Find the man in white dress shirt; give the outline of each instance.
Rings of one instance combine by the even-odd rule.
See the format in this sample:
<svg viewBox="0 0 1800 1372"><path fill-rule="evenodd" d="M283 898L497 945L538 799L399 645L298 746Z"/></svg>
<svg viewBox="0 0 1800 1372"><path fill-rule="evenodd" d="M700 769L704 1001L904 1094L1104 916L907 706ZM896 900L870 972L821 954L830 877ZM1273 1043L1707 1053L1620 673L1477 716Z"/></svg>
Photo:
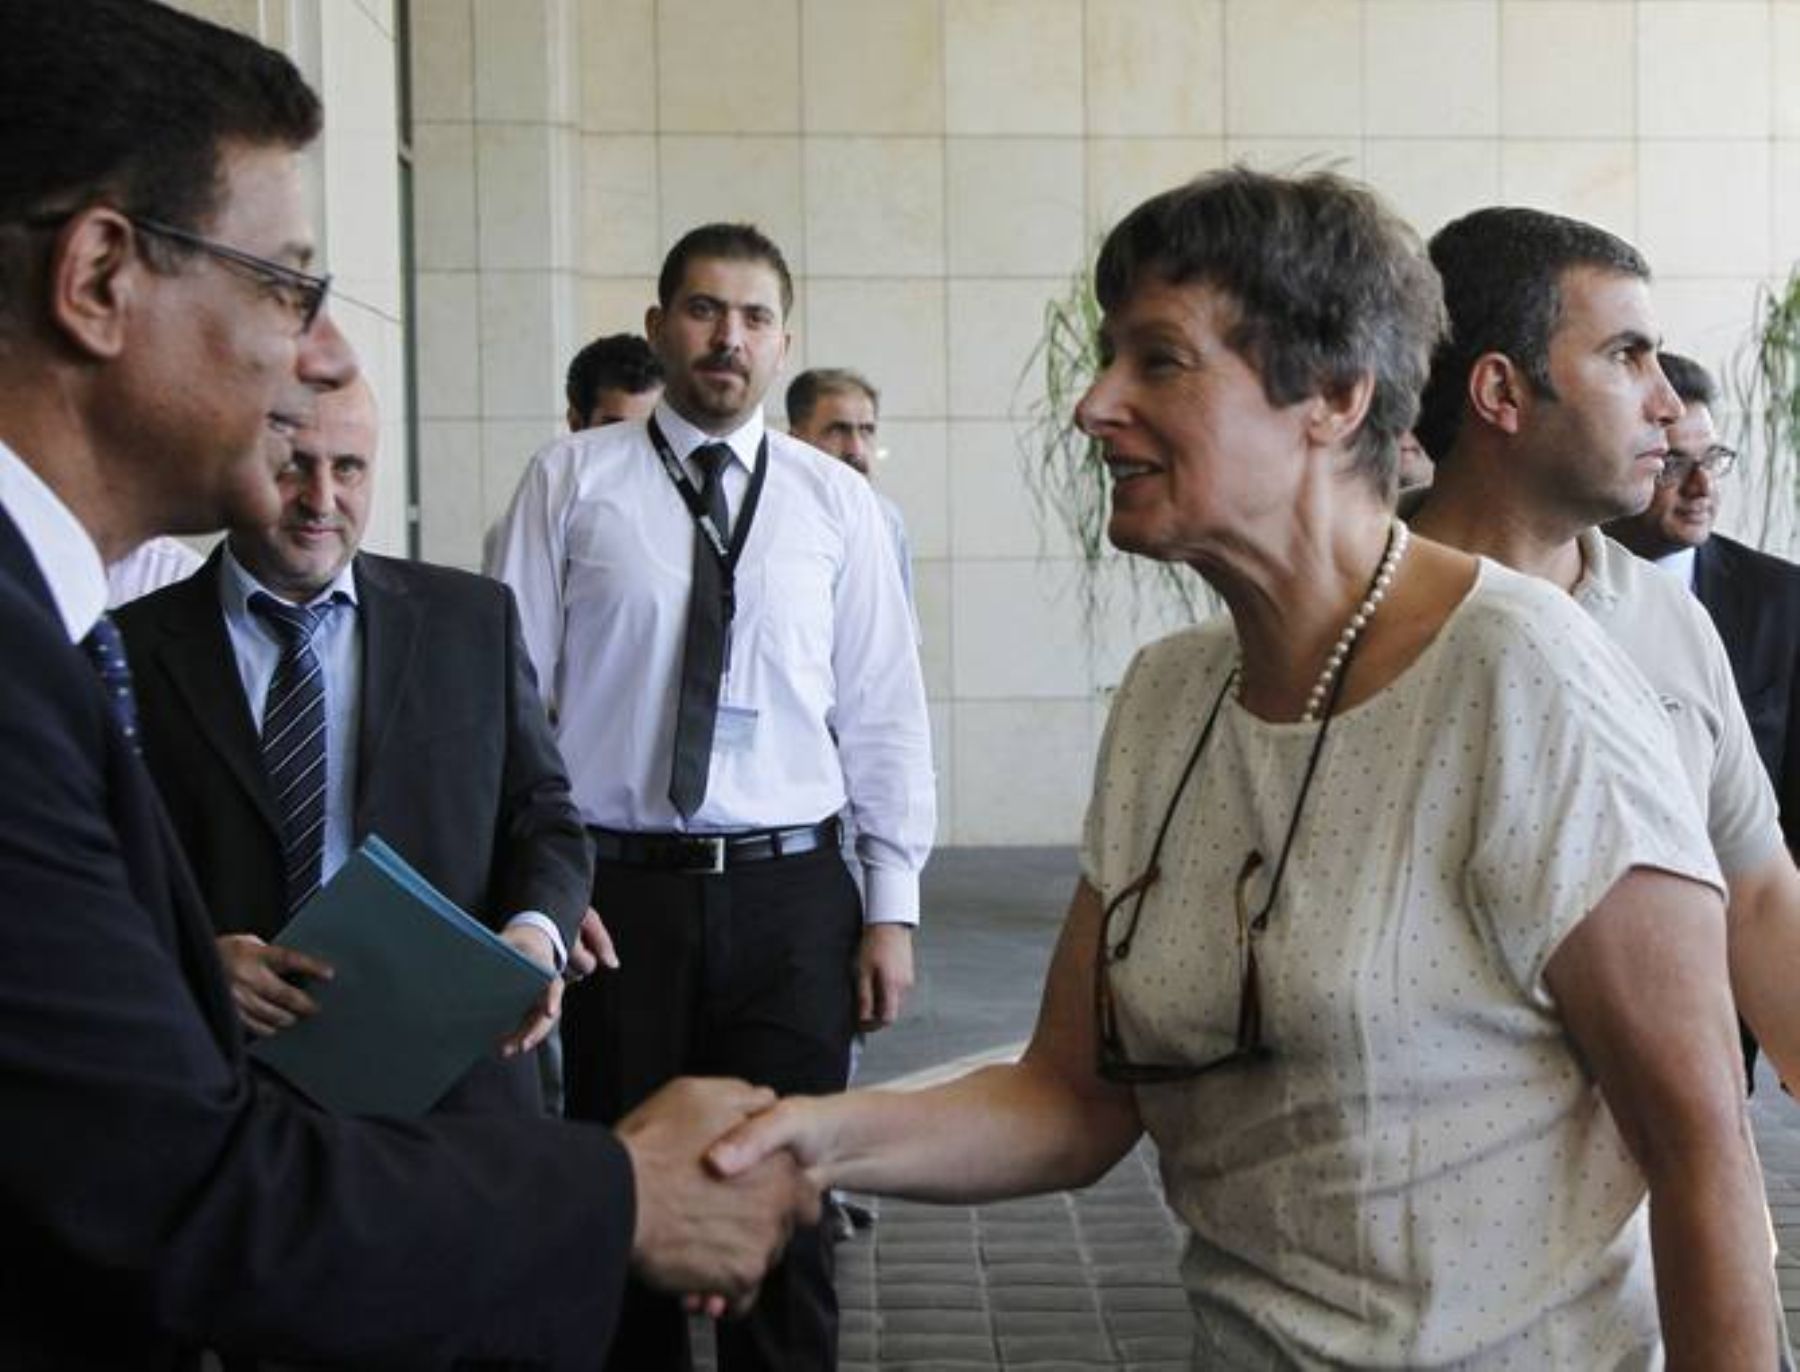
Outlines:
<svg viewBox="0 0 1800 1372"><path fill-rule="evenodd" d="M740 1074L788 1093L841 1089L853 1030L892 1022L913 980L911 932L936 818L928 725L910 614L881 513L869 484L847 467L764 425L762 399L786 357L792 282L778 247L749 225L710 224L688 233L666 258L645 330L666 371L666 393L651 419L572 435L549 444L529 466L501 536L496 569L517 593L525 636L596 851L594 903L613 933L621 970L573 989L564 1007L568 1113L608 1121L681 1072ZM747 1319L719 1327L721 1372L835 1368L837 1319L827 1246L816 1229L800 1231ZM609 1366L643 1372L690 1365L685 1319L678 1304L640 1289L628 1303ZM837 815L849 806L867 907L840 856Z"/></svg>
<svg viewBox="0 0 1800 1372"><path fill-rule="evenodd" d="M803 372L790 383L785 399L790 434L843 462L872 481L872 465L878 455L879 394L869 379L849 368L814 368ZM910 545L903 514L895 503L877 489L876 494L900 569L910 606L914 601Z"/></svg>

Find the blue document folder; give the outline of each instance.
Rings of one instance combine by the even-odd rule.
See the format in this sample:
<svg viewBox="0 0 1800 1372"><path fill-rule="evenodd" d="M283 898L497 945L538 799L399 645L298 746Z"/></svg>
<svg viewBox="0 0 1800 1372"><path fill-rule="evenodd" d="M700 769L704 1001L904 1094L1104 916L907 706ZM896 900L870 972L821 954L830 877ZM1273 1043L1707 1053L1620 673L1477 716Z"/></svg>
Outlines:
<svg viewBox="0 0 1800 1372"><path fill-rule="evenodd" d="M306 989L320 1007L316 1014L251 1046L250 1053L333 1113L416 1116L428 1110L455 1081L517 1025L552 976L443 896L380 839L371 835L284 928L275 942L320 957L336 970L332 980L310 982Z"/></svg>

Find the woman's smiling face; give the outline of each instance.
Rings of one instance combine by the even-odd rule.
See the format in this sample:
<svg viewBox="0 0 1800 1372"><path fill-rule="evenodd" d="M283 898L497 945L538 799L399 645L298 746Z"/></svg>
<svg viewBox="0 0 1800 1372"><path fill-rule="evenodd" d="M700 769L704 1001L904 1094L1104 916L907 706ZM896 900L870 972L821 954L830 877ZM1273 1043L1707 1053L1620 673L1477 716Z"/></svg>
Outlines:
<svg viewBox="0 0 1800 1372"><path fill-rule="evenodd" d="M1292 501L1306 451L1305 402L1280 407L1268 401L1259 372L1227 343L1237 308L1226 294L1204 282L1173 284L1148 274L1119 308L1107 313L1100 332L1101 371L1076 408L1077 424L1099 442L1114 485L1108 536L1118 548L1165 560L1189 561L1219 534L1238 530L1246 519Z"/></svg>

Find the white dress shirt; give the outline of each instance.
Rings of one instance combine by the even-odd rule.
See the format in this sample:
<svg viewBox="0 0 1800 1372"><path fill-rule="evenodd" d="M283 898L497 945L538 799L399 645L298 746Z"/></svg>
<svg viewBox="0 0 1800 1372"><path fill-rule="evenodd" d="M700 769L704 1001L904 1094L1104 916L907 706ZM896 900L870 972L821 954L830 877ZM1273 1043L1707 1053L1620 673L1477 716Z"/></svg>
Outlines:
<svg viewBox="0 0 1800 1372"><path fill-rule="evenodd" d="M1675 579L1689 592L1695 591L1696 583L1697 548L1685 547L1652 560L1653 565Z"/></svg>
<svg viewBox="0 0 1800 1372"><path fill-rule="evenodd" d="M935 826L935 797L927 713L911 617L880 506L864 477L784 434L766 430L760 412L724 440L735 455L721 475L734 529L762 439L770 445L766 481L736 573L736 603L705 802L686 824L667 797L696 528L640 423L624 423L562 437L539 451L526 471L499 540L495 568L518 597L525 640L552 711L577 802L586 823L614 830L713 833L814 824L850 806L871 922L914 922L918 915L918 874L929 853ZM692 452L712 439L663 403L656 421L697 485Z"/></svg>
<svg viewBox="0 0 1800 1372"><path fill-rule="evenodd" d="M153 591L191 576L203 564L203 557L179 539L168 536L160 536L146 541L125 557L109 565L106 570L109 592L107 609L116 609Z"/></svg>
<svg viewBox="0 0 1800 1372"><path fill-rule="evenodd" d="M94 626L106 606L107 587L104 565L92 537L55 493L4 442L0 440L0 502L26 542L49 589L71 642L80 642Z"/></svg>

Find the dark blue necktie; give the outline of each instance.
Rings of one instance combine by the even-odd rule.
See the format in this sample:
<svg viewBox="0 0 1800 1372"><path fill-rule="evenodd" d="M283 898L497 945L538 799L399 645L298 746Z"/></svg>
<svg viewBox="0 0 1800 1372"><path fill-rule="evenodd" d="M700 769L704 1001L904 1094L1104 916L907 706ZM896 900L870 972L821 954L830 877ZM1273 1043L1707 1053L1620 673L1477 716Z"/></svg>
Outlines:
<svg viewBox="0 0 1800 1372"><path fill-rule="evenodd" d="M250 607L274 626L283 640L283 652L267 694L261 737L263 761L280 820L285 866L288 913L292 914L317 890L322 878L327 770L327 717L322 667L312 641L335 601L311 607L291 605L259 591L250 596Z"/></svg>
<svg viewBox="0 0 1800 1372"><path fill-rule="evenodd" d="M713 549L699 527L695 528L691 586L675 730L669 797L683 819L691 817L705 799L726 646L723 573ZM729 541L728 518L721 473L732 452L726 444L708 444L692 454L703 476L699 494L722 539Z"/></svg>
<svg viewBox="0 0 1800 1372"><path fill-rule="evenodd" d="M103 614L81 643L100 678L115 720L122 734L135 751L141 752L135 699L130 668L120 632L109 616Z"/></svg>

